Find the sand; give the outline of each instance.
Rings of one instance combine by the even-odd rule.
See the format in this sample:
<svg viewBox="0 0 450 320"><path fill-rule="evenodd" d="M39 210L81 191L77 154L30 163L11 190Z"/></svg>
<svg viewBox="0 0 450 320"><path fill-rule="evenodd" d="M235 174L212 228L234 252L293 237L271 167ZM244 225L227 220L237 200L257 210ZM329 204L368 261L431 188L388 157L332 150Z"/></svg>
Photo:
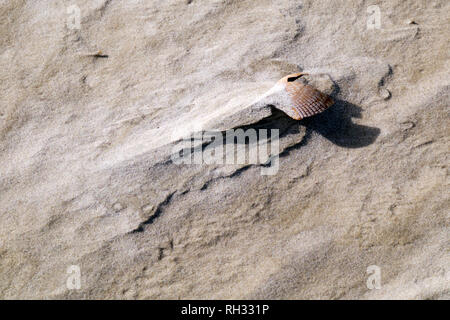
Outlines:
<svg viewBox="0 0 450 320"><path fill-rule="evenodd" d="M77 1L74 10L72 1L0 1L0 297L4 299L217 299L450 299L449 248L449 141L450 3L446 1L244 1L201 0L137 1ZM247 121L247 128L280 130L278 171L273 175L261 175L261 164L175 164L171 156L181 138L239 112L285 75L300 70L325 77L336 103L327 112L297 122L277 112ZM379 270L379 288L370 289L371 270ZM70 286L75 270L79 270L79 290ZM76 19L77 7L80 13L79 28ZM379 8L379 26L375 16Z"/></svg>

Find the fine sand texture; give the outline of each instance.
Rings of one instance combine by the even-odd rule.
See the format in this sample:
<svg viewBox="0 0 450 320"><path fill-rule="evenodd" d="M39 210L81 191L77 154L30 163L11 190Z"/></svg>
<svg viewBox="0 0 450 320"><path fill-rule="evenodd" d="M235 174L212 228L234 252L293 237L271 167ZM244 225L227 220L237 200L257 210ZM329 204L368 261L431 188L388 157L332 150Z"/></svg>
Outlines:
<svg viewBox="0 0 450 320"><path fill-rule="evenodd" d="M448 170L450 142L450 2L446 0L384 1L330 0L208 0L124 1L106 0L46 1L2 0L0 10L0 299L450 299L450 195ZM232 129L279 129L278 170L271 175L262 174L268 163L194 164L174 162L173 154L189 135L207 128L219 133ZM284 76L299 71L309 72L311 82L332 96L336 103L322 114L297 121L270 107L250 114L242 111ZM197 141L197 150L202 150L202 142Z"/></svg>

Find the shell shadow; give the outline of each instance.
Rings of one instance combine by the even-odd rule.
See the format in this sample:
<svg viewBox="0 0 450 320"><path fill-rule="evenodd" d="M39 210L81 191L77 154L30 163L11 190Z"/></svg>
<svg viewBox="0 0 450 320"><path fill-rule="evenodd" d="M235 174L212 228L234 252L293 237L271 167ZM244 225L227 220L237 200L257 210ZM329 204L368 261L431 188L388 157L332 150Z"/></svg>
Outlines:
<svg viewBox="0 0 450 320"><path fill-rule="evenodd" d="M361 118L362 108L346 101L336 99L334 105L322 113L309 118L301 120L307 129L316 132L334 144L346 148L359 148L367 146L375 142L380 133L380 129L376 127L364 126L353 122L351 118Z"/></svg>
<svg viewBox="0 0 450 320"><path fill-rule="evenodd" d="M335 99L335 103L329 108L323 112L314 116L297 121L291 118L283 112L275 108L272 108L272 115L257 122L249 125L232 128L246 130L251 128L256 129L280 129L280 138L288 134L299 132L299 125L306 127L306 134L301 144L292 146L286 151L305 145L311 137L313 132L316 132L334 144L346 148L359 148L367 146L375 142L380 133L380 129L376 127L364 126L353 122L351 118L362 118L362 108L343 100Z"/></svg>
<svg viewBox="0 0 450 320"><path fill-rule="evenodd" d="M285 149L279 156L285 156L295 149L299 149L309 143L313 133L317 133L334 144L341 147L348 148L359 148L367 146L375 142L380 133L380 129L376 127L364 126L353 122L351 118L361 118L362 108L343 100L335 99L335 103L329 108L321 113L299 121L291 118L283 112L273 107L271 116L264 118L257 122L247 125L234 127L233 130L242 129L245 131L249 129L255 129L259 141L259 129L267 129L269 134L271 129L279 129L279 137L280 139L289 134L293 134L300 133L300 127L303 126L307 128L303 138L300 142ZM205 149L212 141L205 141L195 148L195 152ZM225 139L226 131L219 131L223 137L222 144L225 145L230 142ZM248 144L247 140L239 142L235 140L231 143L241 143Z"/></svg>

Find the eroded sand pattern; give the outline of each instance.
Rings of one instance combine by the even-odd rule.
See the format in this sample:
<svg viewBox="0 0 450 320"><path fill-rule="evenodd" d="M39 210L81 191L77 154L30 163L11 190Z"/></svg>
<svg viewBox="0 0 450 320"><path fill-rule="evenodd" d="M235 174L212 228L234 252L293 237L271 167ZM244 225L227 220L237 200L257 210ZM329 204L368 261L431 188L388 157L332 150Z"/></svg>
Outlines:
<svg viewBox="0 0 450 320"><path fill-rule="evenodd" d="M393 298L423 299L449 298L449 164L450 1L382 1L380 27L367 27L370 14L367 1L241 1L178 1L75 1L80 10L80 28L67 20L74 14L71 1L2 1L0 8L0 298L105 298L134 299L257 298L352 299ZM176 164L170 159L174 143L205 126L218 125L256 99L283 76L301 71L322 76L313 85L333 98L334 105L318 115L297 121L280 112L270 112L232 126L280 130L279 170L275 175L262 176L259 164L214 165ZM375 265L381 269L381 289L369 290L367 267ZM78 266L81 273L80 289L72 290L67 285L69 267Z"/></svg>

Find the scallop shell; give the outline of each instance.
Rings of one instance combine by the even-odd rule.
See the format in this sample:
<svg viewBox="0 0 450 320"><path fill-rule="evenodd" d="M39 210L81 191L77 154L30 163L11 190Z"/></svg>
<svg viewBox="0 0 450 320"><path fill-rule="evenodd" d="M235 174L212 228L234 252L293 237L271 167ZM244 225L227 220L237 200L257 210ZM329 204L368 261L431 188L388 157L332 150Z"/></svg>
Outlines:
<svg viewBox="0 0 450 320"><path fill-rule="evenodd" d="M284 103L274 106L285 112L291 117L296 120L300 120L304 118L312 116L322 112L329 108L334 102L332 98L309 85L296 80L301 77L304 73L298 73L289 75L281 79L278 83L284 86L284 90L288 93L289 99L285 99Z"/></svg>

